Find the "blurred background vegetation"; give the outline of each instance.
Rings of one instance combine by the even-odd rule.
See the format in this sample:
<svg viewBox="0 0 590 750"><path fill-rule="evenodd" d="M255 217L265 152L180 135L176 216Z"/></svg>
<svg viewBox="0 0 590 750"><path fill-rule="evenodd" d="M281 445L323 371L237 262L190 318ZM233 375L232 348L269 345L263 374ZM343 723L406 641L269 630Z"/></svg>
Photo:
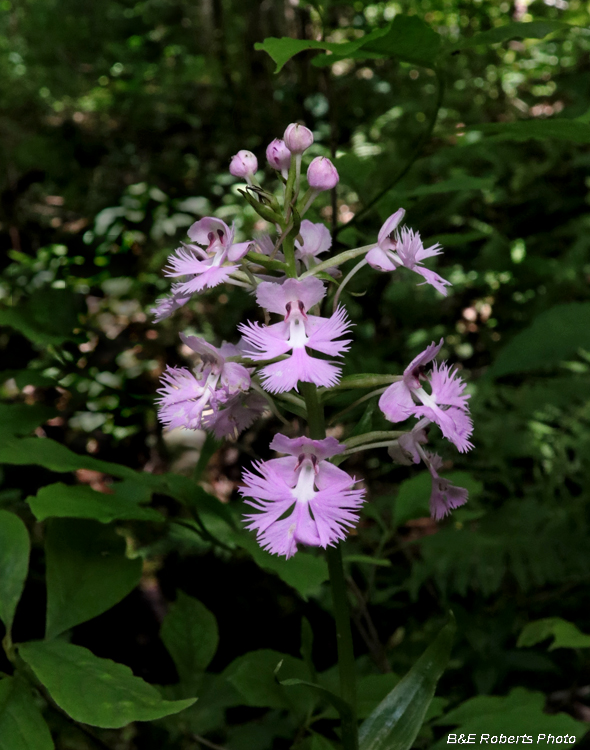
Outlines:
<svg viewBox="0 0 590 750"><path fill-rule="evenodd" d="M445 468L471 491L471 502L442 525L425 518L428 477L392 463L385 450L359 455L348 466L368 483L371 500L362 527L349 545L357 644L362 669L403 674L453 608L460 627L452 662L440 685L438 715L478 695L506 696L505 708L540 690L544 697L536 708L590 723L588 648L516 648L518 636L529 621L559 616L590 634L590 522L588 500L590 449L590 177L590 137L569 138L558 129L489 132L477 125L575 121L590 128L590 3L579 0L400 0L396 2L256 2L252 0L0 0L0 321L1 409L20 404L33 419L0 430L51 438L78 452L152 473L193 474L203 436L161 432L154 409L154 393L165 364L184 364L177 332L191 328L213 341L235 340L236 324L256 312L252 298L238 290L204 295L157 327L148 310L170 287L161 270L193 221L210 213L236 225L243 240L265 228L241 198L227 168L231 155L244 147L257 153L262 171L266 145L292 121L303 120L317 137L310 155L333 155L341 176L337 197L320 199L312 217L333 226L336 248L371 243L384 219L402 205L409 225L445 248L436 270L454 284L446 300L408 276L358 273L344 297L356 326L346 372L398 372L425 344L445 336L444 355L461 366L472 394L476 449L466 457L444 448ZM159 623L177 587L202 601L217 617L221 638L211 669L217 675L246 650L265 647L298 656L301 616L309 618L315 635L317 668L326 671L334 662L333 633L323 589L305 601L282 580L260 570L244 552L229 554L176 527L130 523L124 532L145 558L142 585L108 612L74 630L73 641L126 664L150 682L172 685L178 677L158 637ZM276 76L271 58L253 46L268 36L347 41L361 37L402 14L417 15L451 43L514 21L559 20L578 28L458 50L447 56L437 75L427 67L394 59L321 59L316 51L300 53ZM165 722L100 734L112 749L197 748L196 734L235 750L291 747L293 736L279 709L271 705ZM280 424L267 419L230 447L206 446L213 456L202 477L208 490L239 510L236 489L242 466L267 453L268 437ZM7 461L0 475L0 504L34 524L26 499L56 480L108 490L108 474L84 469L65 479L44 465L24 469ZM15 628L15 640L43 636L43 530L37 524L32 570ZM91 741L57 722L53 727L58 748L92 748ZM378 429L385 422L362 405L346 416ZM419 741L425 748L443 734L434 712ZM170 518L180 513L171 500L156 495L153 503ZM427 133L441 95L442 101L430 138ZM333 402L340 410L352 401L341 396Z"/></svg>

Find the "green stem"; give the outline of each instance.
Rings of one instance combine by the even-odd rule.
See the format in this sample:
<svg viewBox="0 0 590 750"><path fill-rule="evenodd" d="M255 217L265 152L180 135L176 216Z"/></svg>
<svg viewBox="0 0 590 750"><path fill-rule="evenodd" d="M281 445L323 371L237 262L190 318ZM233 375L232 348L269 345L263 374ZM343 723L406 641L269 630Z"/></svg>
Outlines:
<svg viewBox="0 0 590 750"><path fill-rule="evenodd" d="M358 750L358 733L356 713L356 674L351 630L349 606L344 575L341 550L341 544L326 548L326 553L333 596L334 612L336 623L338 658L341 698L350 706L351 712L349 716L341 715L343 750Z"/></svg>
<svg viewBox="0 0 590 750"><path fill-rule="evenodd" d="M336 628L341 697L349 706L350 712L341 713L342 739L343 750L358 750L358 730L356 714L356 676L349 607L341 553L341 544L326 548L326 553L332 590ZM325 425L324 412L318 396L317 387L311 383L300 383L301 392L306 402L310 437L317 440L325 438Z"/></svg>

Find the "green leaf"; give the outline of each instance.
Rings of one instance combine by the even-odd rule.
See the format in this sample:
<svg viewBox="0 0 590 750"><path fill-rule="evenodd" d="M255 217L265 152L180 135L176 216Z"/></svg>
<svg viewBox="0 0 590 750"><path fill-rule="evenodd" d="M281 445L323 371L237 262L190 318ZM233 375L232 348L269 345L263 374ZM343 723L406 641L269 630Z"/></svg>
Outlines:
<svg viewBox="0 0 590 750"><path fill-rule="evenodd" d="M410 16L398 14L385 34L381 35L377 38L368 40L362 45L363 51L371 52L389 56L405 61L421 65L432 66L437 56L441 45L442 37L426 23L416 16Z"/></svg>
<svg viewBox="0 0 590 750"><path fill-rule="evenodd" d="M163 622L160 634L161 638L174 661L181 681L190 685L195 681L195 677L204 671L209 664L217 649L219 638L216 620L213 614L199 601L179 591L176 602L172 604Z"/></svg>
<svg viewBox="0 0 590 750"><path fill-rule="evenodd" d="M343 560L346 562L351 563L365 564L384 567L391 567L391 561L387 559L374 558L367 555L355 554L350 555L344 555Z"/></svg>
<svg viewBox="0 0 590 750"><path fill-rule="evenodd" d="M514 39L525 39L530 38L541 39L556 31L568 31L575 27L559 21L543 20L529 22L514 22L502 25L484 32L477 33L470 37L465 37L446 45L446 51L450 52L472 48L482 45L486 47L492 44L500 43Z"/></svg>
<svg viewBox="0 0 590 750"><path fill-rule="evenodd" d="M4 437L16 435L26 435L55 415L55 409L37 404L31 406L20 403L15 404L0 404L0 435Z"/></svg>
<svg viewBox="0 0 590 750"><path fill-rule="evenodd" d="M125 480L109 485L113 494L99 492L86 485L69 486L62 483L51 484L40 489L36 496L27 498L28 503L37 520L42 521L49 517L94 519L103 523L108 523L114 520L139 520L164 521L162 514L151 508L145 508L139 505L149 503L151 498L151 489L131 480Z"/></svg>
<svg viewBox="0 0 590 750"><path fill-rule="evenodd" d="M335 750L335 746L331 742L321 735L314 733L313 732L311 741L310 750Z"/></svg>
<svg viewBox="0 0 590 750"><path fill-rule="evenodd" d="M281 680L280 684L287 687L303 686L315 693L335 708L340 716L352 717L352 711L349 704L329 689L321 685L309 681L296 678L290 678L285 680Z"/></svg>
<svg viewBox="0 0 590 750"><path fill-rule="evenodd" d="M28 570L30 547L29 536L25 525L19 517L7 511L0 510L0 618L8 631L11 629L15 612L23 590Z"/></svg>
<svg viewBox="0 0 590 750"><path fill-rule="evenodd" d="M490 177L476 177L468 175L461 175L430 184L418 186L407 191L396 191L400 196L407 197L419 197L424 195L443 194L447 193L474 190L488 190L492 188L494 184L494 179Z"/></svg>
<svg viewBox="0 0 590 750"><path fill-rule="evenodd" d="M331 50L336 56L334 60L345 57L367 43L387 33L388 29L374 31L364 37L351 42L337 43L308 40L300 40L287 37L278 38L270 37L261 42L254 45L255 50L266 52L275 62L277 66L274 72L278 73L291 58L300 52L313 49Z"/></svg>
<svg viewBox="0 0 590 750"><path fill-rule="evenodd" d="M78 324L77 306L82 295L75 295L70 291L46 288L35 291L33 295L22 302L18 307L0 309L0 325L10 326L39 346L58 345L71 340L79 340L80 336L72 333Z"/></svg>
<svg viewBox="0 0 590 750"><path fill-rule="evenodd" d="M97 657L85 648L57 640L49 642L30 642L19 646L19 654L31 668L57 705L76 721L103 728L120 728L134 721L149 721L176 713L193 704L197 698L174 701L166 701L162 699L157 689L134 675L128 667L110 660Z"/></svg>
<svg viewBox="0 0 590 750"><path fill-rule="evenodd" d="M360 750L409 750L413 743L422 725L435 691L436 685L446 666L449 659L456 625L453 620L443 628L434 641L426 650L409 671L363 723L360 728L359 735Z"/></svg>
<svg viewBox="0 0 590 750"><path fill-rule="evenodd" d="M531 139L540 140L553 139L580 144L590 144L590 124L573 119L557 118L550 118L546 119L539 119L523 120L510 123L486 123L467 126L465 131L477 131L489 136L488 140L504 140L525 141Z"/></svg>
<svg viewBox="0 0 590 750"><path fill-rule="evenodd" d="M46 638L51 639L73 626L95 617L121 601L137 584L141 576L142 563L140 559L130 560L125 557L125 541L111 529L93 521L79 520L51 519L48 523L45 542L47 586L47 617Z"/></svg>
<svg viewBox="0 0 590 750"><path fill-rule="evenodd" d="M578 739L586 733L589 726L563 713L551 715L544 713L545 697L542 693L529 691L523 688L515 688L506 696L479 696L469 700L433 723L440 725L460 725L452 733L475 734L480 737L482 733L492 735L533 735L535 743L539 733L559 735L572 734ZM442 750L447 747L447 741L445 736L433 746L433 750Z"/></svg>
<svg viewBox="0 0 590 750"><path fill-rule="evenodd" d="M18 677L8 677L0 681L0 750L54 750L54 746L49 729L42 716L37 706L31 690L25 681Z"/></svg>
<svg viewBox="0 0 590 750"><path fill-rule="evenodd" d="M306 680L310 677L303 662L291 656L270 650L257 650L237 658L227 667L223 674L225 678L241 695L245 705L259 707L296 710L299 714L305 712L315 703L315 699L304 686L284 688L278 681L276 675L279 671L280 678Z"/></svg>
<svg viewBox="0 0 590 750"><path fill-rule="evenodd" d="M516 335L501 351L488 371L488 375L497 378L508 374L519 373L541 368L554 366L575 354L579 348L590 348L590 302L573 302L555 306L539 314L530 326Z"/></svg>
<svg viewBox="0 0 590 750"><path fill-rule="evenodd" d="M559 648L590 648L590 636L583 633L572 623L557 617L550 617L528 623L523 630L518 638L517 647L528 647L533 646L552 636L553 640L549 647L549 651Z"/></svg>
<svg viewBox="0 0 590 750"><path fill-rule="evenodd" d="M56 380L45 375L43 375L41 371L28 368L24 370L8 370L0 371L0 382L3 383L13 378L18 388L21 389L28 385L32 385L36 387L55 387L57 384Z"/></svg>
<svg viewBox="0 0 590 750"><path fill-rule="evenodd" d="M296 589L305 601L311 593L316 591L321 584L328 579L328 570L326 562L323 558L314 556L304 552L298 552L296 556L288 560L282 557L272 555L261 548L253 535L246 533L236 533L234 537L237 544L250 553L257 565L263 569L276 574L286 583Z"/></svg>

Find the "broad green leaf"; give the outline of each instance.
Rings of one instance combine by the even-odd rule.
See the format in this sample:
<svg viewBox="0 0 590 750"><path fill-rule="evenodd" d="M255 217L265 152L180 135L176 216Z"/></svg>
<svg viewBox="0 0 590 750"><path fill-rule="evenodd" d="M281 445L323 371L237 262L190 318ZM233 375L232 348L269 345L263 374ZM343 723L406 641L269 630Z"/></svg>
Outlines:
<svg viewBox="0 0 590 750"><path fill-rule="evenodd" d="M41 346L58 345L70 340L79 340L80 336L72 333L78 324L77 307L82 297L66 290L60 290L49 288L44 288L37 291L17 307L8 307L0 310L0 325L9 326L15 329L34 343Z"/></svg>
<svg viewBox="0 0 590 750"><path fill-rule="evenodd" d="M300 52L313 49L317 50L321 49L333 52L336 56L334 61L356 51L361 46L387 33L387 29L373 31L364 37L350 42L338 43L295 39L288 37L277 38L271 37L267 38L261 43L255 43L254 48L258 51L267 52L277 65L274 72L278 73L291 58Z"/></svg>
<svg viewBox="0 0 590 750"><path fill-rule="evenodd" d="M518 637L517 647L526 647L533 646L551 637L554 639L549 647L549 651L559 648L590 648L590 636L583 633L572 623L557 617L542 619L528 623Z"/></svg>
<svg viewBox="0 0 590 750"><path fill-rule="evenodd" d="M219 638L216 620L213 614L199 601L179 591L176 602L172 604L163 622L160 635L166 647L174 661L181 681L188 684L194 682L196 676L203 672L209 664L217 649Z"/></svg>
<svg viewBox="0 0 590 750"><path fill-rule="evenodd" d="M0 435L4 436L21 435L26 435L55 415L55 409L37 404L29 405L19 403L15 404L0 404Z"/></svg>
<svg viewBox="0 0 590 750"><path fill-rule="evenodd" d="M311 741L310 750L334 750L335 746L331 742L321 735L313 733Z"/></svg>
<svg viewBox="0 0 590 750"><path fill-rule="evenodd" d="M426 23L416 16L398 14L385 34L381 34L378 38L366 40L362 45L363 51L385 55L416 64L429 66L433 64L438 54L442 40L440 35Z"/></svg>
<svg viewBox="0 0 590 750"><path fill-rule="evenodd" d="M7 511L0 510L0 618L8 631L12 626L14 615L24 587L28 569L30 549L30 542L28 533L25 525L19 517Z"/></svg>
<svg viewBox="0 0 590 750"><path fill-rule="evenodd" d="M317 701L304 686L284 687L278 682L287 679L309 680L310 676L303 662L291 656L270 650L258 650L246 654L233 661L226 669L223 674L225 678L240 694L245 705L252 706L295 710L299 713L305 712Z"/></svg>
<svg viewBox="0 0 590 750"><path fill-rule="evenodd" d="M413 743L422 725L436 688L437 683L449 660L455 629L454 619L446 625L410 670L361 725L359 733L359 750L409 750Z"/></svg>
<svg viewBox="0 0 590 750"><path fill-rule="evenodd" d="M378 674L367 675L359 679L357 685L357 714L359 719L364 719L370 716L371 714L400 681L399 675L392 673ZM337 718L338 714L333 709L325 713L328 718Z"/></svg>
<svg viewBox="0 0 590 750"><path fill-rule="evenodd" d="M525 372L536 369L554 366L575 354L579 348L590 348L590 302L573 302L555 306L539 314L530 326L516 335L501 351L488 371L488 376L499 377L509 374Z"/></svg>
<svg viewBox="0 0 590 750"><path fill-rule="evenodd" d="M441 718L433 722L438 725L459 725L453 729L453 733L474 734L479 738L483 734L499 737L502 733L506 736L515 735L534 735L533 739L535 743L539 734L550 734L557 735L572 734L578 739L588 731L588 725L576 720L567 714L561 713L552 715L544 713L545 697L542 693L529 691L523 688L515 688L506 696L501 697L491 696L478 696L467 701ZM433 746L433 750L441 750L448 747L446 736Z"/></svg>
<svg viewBox="0 0 590 750"><path fill-rule="evenodd" d="M500 43L514 39L526 39L530 38L541 39L556 31L570 31L573 27L563 22L548 20L539 20L530 22L514 22L502 25L484 32L477 33L470 37L465 37L446 45L446 51L451 52L476 47L481 45L488 47L492 44Z"/></svg>
<svg viewBox="0 0 590 750"><path fill-rule="evenodd" d="M573 119L557 118L542 119L521 120L509 123L487 123L472 125L465 128L466 131L477 131L489 136L488 140L504 140L525 141L531 139L540 140L555 139L580 144L590 144L590 124Z"/></svg>
<svg viewBox="0 0 590 750"><path fill-rule="evenodd" d="M132 480L125 480L110 485L111 494L99 492L86 485L77 485L71 486L60 483L51 484L40 489L36 496L27 498L29 505L37 520L42 521L49 517L94 519L104 524L119 519L165 521L164 517L154 509L141 506L151 501L151 489Z"/></svg>
<svg viewBox="0 0 590 750"><path fill-rule="evenodd" d="M51 639L70 628L99 615L121 601L137 584L141 576L142 563L140 559L130 560L125 557L125 541L111 529L93 521L61 519L53 519L48 522L45 541L47 588L47 615L46 638Z"/></svg>
<svg viewBox="0 0 590 750"><path fill-rule="evenodd" d="M19 654L31 668L57 705L76 721L103 728L120 728L134 721L149 721L176 713L193 704L197 698L174 701L163 700L156 688L135 676L127 666L96 656L83 647L57 640L49 642L29 642L19 646Z"/></svg>
<svg viewBox="0 0 590 750"><path fill-rule="evenodd" d="M278 556L272 555L261 548L252 534L244 533L235 533L235 543L249 552L258 566L277 575L286 583L295 588L305 601L309 595L318 589L321 584L328 579L328 570L326 560L301 551L294 557L288 560Z"/></svg>
<svg viewBox="0 0 590 750"><path fill-rule="evenodd" d="M0 750L54 750L54 746L49 729L38 708L29 685L19 677L8 677L0 681Z"/></svg>

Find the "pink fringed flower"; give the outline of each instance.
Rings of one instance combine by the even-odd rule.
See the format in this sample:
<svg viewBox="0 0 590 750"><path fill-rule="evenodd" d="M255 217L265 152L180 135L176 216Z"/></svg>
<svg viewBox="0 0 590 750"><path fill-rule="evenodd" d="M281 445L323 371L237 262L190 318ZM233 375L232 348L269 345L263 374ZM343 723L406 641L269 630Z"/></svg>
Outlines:
<svg viewBox="0 0 590 750"><path fill-rule="evenodd" d="M267 406L266 399L258 393L252 392L239 392L224 403L218 402L219 409L204 416L202 422L203 428L213 433L217 439L230 438L234 439L244 430L252 425L256 419L262 415Z"/></svg>
<svg viewBox="0 0 590 750"><path fill-rule="evenodd" d="M226 357L233 356L239 353L235 346L226 344L218 349L200 338L181 334L182 341L199 355L200 361L193 373L186 368L168 367L161 377L162 388L158 389L158 412L160 421L169 428L183 427L189 429L198 429L205 426L205 422L211 424L213 415L235 395L248 390L250 386L250 376L248 370L238 363L226 361Z"/></svg>
<svg viewBox="0 0 590 750"><path fill-rule="evenodd" d="M403 266L419 274L425 279L425 283L430 284L446 297L447 293L446 288L450 283L431 270L423 267L422 261L427 258L441 254L442 250L438 243L428 248L424 248L419 234L405 227L398 231L397 227L404 218L405 210L400 208L383 224L378 236L378 245L369 251L366 256L367 262L375 269L381 271L393 271L398 267Z"/></svg>
<svg viewBox="0 0 590 750"><path fill-rule="evenodd" d="M261 369L264 388L275 394L297 388L298 381L314 383L319 386L333 386L339 379L341 369L330 362L313 357L307 352L307 348L332 356L340 356L347 351L351 340L338 338L350 330L351 325L343 308L339 308L329 319L307 314L308 310L320 301L326 293L323 283L314 276L301 280L289 278L282 284L263 282L257 287L257 303L266 310L285 316L282 322L267 326L249 322L239 326L245 342L244 354L256 361L272 359L291 352L291 356L278 362L267 365Z"/></svg>
<svg viewBox="0 0 590 750"><path fill-rule="evenodd" d="M440 520L450 513L454 509L465 504L468 499L468 490L454 485L446 479L439 476L437 471L442 465L443 462L439 455L425 452L427 465L432 478L432 487L430 499L430 508L431 516L436 520Z"/></svg>
<svg viewBox="0 0 590 750"><path fill-rule="evenodd" d="M190 299L190 295L182 295L178 293L174 293L157 301L155 306L149 311L153 314L155 322L159 322L167 318L171 315L178 309L184 306Z"/></svg>
<svg viewBox="0 0 590 750"><path fill-rule="evenodd" d="M443 344L442 338L438 345L433 342L407 366L404 372L402 380L392 384L383 394L379 401L379 407L389 421L394 422L402 421L411 416L423 417L439 426L444 436L453 442L460 452L464 452L474 447L468 439L472 433L472 422L469 415L467 403L469 396L464 394L465 384L455 371L451 370L447 364L434 363L428 379L424 373L425 366L435 358ZM431 393L427 393L421 385L420 380L429 380Z"/></svg>
<svg viewBox="0 0 590 750"><path fill-rule="evenodd" d="M289 456L254 464L258 474L248 471L243 474L244 485L239 491L258 512L246 516L247 529L256 530L259 544L273 554L284 555L288 558L295 554L298 543L326 548L344 538L350 528L358 522L358 510L364 500L364 491L352 489L356 481L344 471L325 460L343 451L346 447L333 438L314 440L304 437L291 439L279 434L271 442L270 447Z"/></svg>
<svg viewBox="0 0 590 750"><path fill-rule="evenodd" d="M206 288L214 287L227 280L237 267L236 262L246 255L251 244L250 242L234 243L234 227L229 228L221 219L206 217L192 224L188 231L188 235L195 244L185 244L169 257L165 274L170 277L186 277L185 281L175 284L172 291L176 295L189 296ZM199 245L205 246L203 250Z"/></svg>
<svg viewBox="0 0 590 750"><path fill-rule="evenodd" d="M320 262L317 256L329 250L332 244L332 239L329 229L322 223L314 223L305 219L301 222L300 233L303 243L295 242L295 257L303 263L307 269Z"/></svg>

